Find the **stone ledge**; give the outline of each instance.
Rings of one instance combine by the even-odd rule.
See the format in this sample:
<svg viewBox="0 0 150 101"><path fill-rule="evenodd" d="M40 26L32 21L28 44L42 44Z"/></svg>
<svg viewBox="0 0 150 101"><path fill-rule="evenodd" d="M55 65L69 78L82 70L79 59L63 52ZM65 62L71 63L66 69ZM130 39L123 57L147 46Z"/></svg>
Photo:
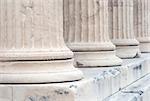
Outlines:
<svg viewBox="0 0 150 101"><path fill-rule="evenodd" d="M149 74L145 76L136 82L127 87L121 91L117 93L112 96L109 97L104 100L105 101L149 101L150 97L150 74Z"/></svg>
<svg viewBox="0 0 150 101"><path fill-rule="evenodd" d="M123 90L122 92L127 93L138 93L141 97L142 100L140 101L149 101L150 99L150 74L146 76L140 80L128 87Z"/></svg>
<svg viewBox="0 0 150 101"><path fill-rule="evenodd" d="M150 71L148 67L150 64L150 54L143 54L141 58L131 59L124 60L124 62L123 66L112 67L106 68L81 68L85 75L85 79L84 79L80 81L61 83L43 84L17 85L9 85L1 84L0 87L0 101L51 101L101 101L109 96L119 91L125 87L136 81L145 75L149 73L149 71ZM127 96L134 96L131 94L127 94L129 95L124 95ZM135 95L139 96L136 94L135 94ZM122 91L121 94L122 96ZM133 100L128 100L131 101Z"/></svg>
<svg viewBox="0 0 150 101"><path fill-rule="evenodd" d="M90 78L92 78L96 80L97 81L97 85L101 88L99 88L100 94L104 95L99 98L103 98L102 99L124 88L132 83L136 81L147 74L150 73L150 68L149 70L150 62L150 54L142 54L141 58L129 59L124 59L123 65L121 66L112 67L108 68L83 68L81 69L85 75L87 79Z"/></svg>
<svg viewBox="0 0 150 101"><path fill-rule="evenodd" d="M104 100L102 101L141 101L138 99L141 99L141 96L139 94L135 93L126 93L118 92L118 93L108 98L107 98Z"/></svg>

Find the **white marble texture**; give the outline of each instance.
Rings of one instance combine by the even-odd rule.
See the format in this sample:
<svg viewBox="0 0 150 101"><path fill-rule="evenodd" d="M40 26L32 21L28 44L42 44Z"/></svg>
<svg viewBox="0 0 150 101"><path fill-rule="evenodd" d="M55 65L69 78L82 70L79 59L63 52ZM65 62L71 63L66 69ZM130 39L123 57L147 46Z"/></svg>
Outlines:
<svg viewBox="0 0 150 101"><path fill-rule="evenodd" d="M56 82L69 81L78 80L82 78L82 74L79 70L74 68L73 63L73 54L70 50L65 44L63 37L63 0L25 0L0 0L0 83L35 83Z"/></svg>
<svg viewBox="0 0 150 101"><path fill-rule="evenodd" d="M149 67L150 63L150 61L149 54L143 54L141 58L137 59L130 60L125 60L123 64L123 66L107 68L80 68L83 72L85 76L85 79L78 81L70 82L46 84L25 84L13 85L9 84L5 85L4 84L0 84L0 100L5 101L41 101L71 101L105 101L104 99L108 99L106 101L132 101L136 98L137 100L134 101L138 101L142 101L137 99L142 96L136 93L130 94L123 93L122 95L122 92L116 93L120 90L121 90L149 73L150 73ZM149 86L146 82L142 87L145 89ZM150 94L145 91L145 95L143 95L145 99ZM149 78L146 78L147 82L148 82ZM112 97L108 98L108 97L112 95L114 95Z"/></svg>
<svg viewBox="0 0 150 101"><path fill-rule="evenodd" d="M150 52L150 8L149 4L150 6L150 1L148 0L134 0L134 19L135 33L137 38L140 43L140 48L141 52Z"/></svg>
<svg viewBox="0 0 150 101"><path fill-rule="evenodd" d="M110 0L110 14L109 12L110 20L110 29L112 29L110 36L111 36L112 41L117 47L116 52L118 57L119 56L121 58L130 58L139 57L140 53L139 48L139 43L136 39L134 31L134 20L133 13L134 4L133 0Z"/></svg>
<svg viewBox="0 0 150 101"><path fill-rule="evenodd" d="M74 52L76 61L78 66L81 67L103 66L108 66L121 65L122 61L117 57L116 56L115 51L115 47L111 42L110 38L109 37L109 26L108 28L109 22L109 18L108 14L109 10L109 0L64 0L64 36L66 43L70 49Z"/></svg>

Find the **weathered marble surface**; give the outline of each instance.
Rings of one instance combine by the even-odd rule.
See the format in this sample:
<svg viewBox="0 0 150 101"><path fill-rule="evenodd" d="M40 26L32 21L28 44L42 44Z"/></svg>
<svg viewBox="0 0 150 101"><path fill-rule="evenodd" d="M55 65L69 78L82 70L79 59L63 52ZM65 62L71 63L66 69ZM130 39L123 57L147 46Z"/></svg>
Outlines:
<svg viewBox="0 0 150 101"><path fill-rule="evenodd" d="M78 80L82 78L82 73L78 70L74 68L73 63L73 54L70 50L65 44L63 37L63 0L0 0L0 83L35 83L56 82L69 81Z"/></svg>
<svg viewBox="0 0 150 101"><path fill-rule="evenodd" d="M128 59L124 61L123 66L114 67L108 68L80 68L83 72L86 78L80 81L79 81L59 83L54 83L48 84L50 83L44 84L31 84L7 85L0 84L0 100L5 101L41 101L91 101L101 101L111 95L115 93L124 88L130 84L136 81L145 75L149 73L150 73L149 67L150 63L150 54L143 54L141 58L137 58L132 60ZM135 101L130 99L136 99L140 95L136 94L121 94L121 96L128 98L129 100L130 101ZM118 100L114 100L110 99L113 101L117 101ZM115 98L118 99L118 98L119 97ZM128 100L124 100L127 101L129 101Z"/></svg>
<svg viewBox="0 0 150 101"><path fill-rule="evenodd" d="M150 97L150 84L149 86L150 82L150 74L149 74L145 76L136 82L132 84L126 88L121 91L117 93L112 96L109 97L104 100L105 101L149 101Z"/></svg>
<svg viewBox="0 0 150 101"><path fill-rule="evenodd" d="M116 94L115 95L103 100L104 101L142 101L141 98L141 96L139 94L135 93L125 93L119 92Z"/></svg>
<svg viewBox="0 0 150 101"><path fill-rule="evenodd" d="M95 75L104 75L105 73L108 74L112 74L116 75L116 77L118 77L120 82L119 83L118 89L121 88L123 88L128 85L145 75L149 73L150 71L149 67L150 63L150 59L149 54L142 54L141 58L129 59L123 59L123 65L121 66L117 66L109 68L85 68L87 69L81 68L81 69L86 76L90 78L94 76L99 77ZM110 73L105 72L107 71ZM116 85L115 87L117 87ZM117 72L117 75L116 74ZM117 79L116 80L117 82Z"/></svg>
<svg viewBox="0 0 150 101"><path fill-rule="evenodd" d="M123 90L123 92L126 92L124 93L128 92L139 93L137 94L141 95L142 99L141 97L141 101L149 101L150 97L150 74L148 75L147 75L143 78L130 86Z"/></svg>
<svg viewBox="0 0 150 101"><path fill-rule="evenodd" d="M64 0L64 36L66 43L70 49L74 52L76 61L78 66L81 67L103 66L108 66L121 65L122 61L115 55L115 47L112 43L109 37L109 26L108 28L109 22L109 18L108 14L109 10L109 0Z"/></svg>

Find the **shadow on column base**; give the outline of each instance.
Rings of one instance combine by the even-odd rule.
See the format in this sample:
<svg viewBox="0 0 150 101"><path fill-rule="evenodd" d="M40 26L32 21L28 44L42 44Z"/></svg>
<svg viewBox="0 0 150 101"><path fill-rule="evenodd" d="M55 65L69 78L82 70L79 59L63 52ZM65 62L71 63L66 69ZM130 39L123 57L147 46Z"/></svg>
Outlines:
<svg viewBox="0 0 150 101"><path fill-rule="evenodd" d="M150 53L150 42L146 42L148 43L140 43L140 49L142 53Z"/></svg>
<svg viewBox="0 0 150 101"><path fill-rule="evenodd" d="M76 63L77 67L86 67L84 68L88 67L92 67L90 68L95 67L105 67L114 66L118 66L122 64L122 60L115 55L115 51L102 51L98 52L74 52L75 56Z"/></svg>
<svg viewBox="0 0 150 101"><path fill-rule="evenodd" d="M123 59L136 58L140 57L141 55L141 51L140 53L139 46L137 45L133 45L135 46L117 46L116 51L117 56Z"/></svg>
<svg viewBox="0 0 150 101"><path fill-rule="evenodd" d="M60 82L73 81L82 79L83 75L82 72L75 68L74 68L73 64L73 60L71 59L67 59L69 60L63 60L45 61L25 61L7 62L0 62L0 82L1 84L5 83L7 84L12 83L16 84L17 83L22 84L47 83Z"/></svg>

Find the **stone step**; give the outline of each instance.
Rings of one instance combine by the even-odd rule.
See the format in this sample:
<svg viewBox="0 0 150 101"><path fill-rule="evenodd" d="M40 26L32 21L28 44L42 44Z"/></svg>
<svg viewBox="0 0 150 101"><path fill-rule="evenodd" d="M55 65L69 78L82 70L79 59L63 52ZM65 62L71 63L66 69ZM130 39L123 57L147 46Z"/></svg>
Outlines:
<svg viewBox="0 0 150 101"><path fill-rule="evenodd" d="M15 85L10 84L8 85L4 84L0 84L0 101L51 101L101 101L109 96L110 96L128 86L149 73L150 73L150 68L149 70L150 62L150 54L142 54L142 58L128 59L124 60L123 66L110 67L96 68L81 68L81 69L84 73L85 77L83 80L71 82L57 83L37 84L13 84ZM128 94L124 96L131 96L135 97L131 94ZM135 96L139 96L138 94L134 94Z"/></svg>
<svg viewBox="0 0 150 101"><path fill-rule="evenodd" d="M121 91L115 94L110 97L107 98L103 101L149 101L150 99L150 74L149 74L145 76L136 82L131 85L127 87Z"/></svg>
<svg viewBox="0 0 150 101"><path fill-rule="evenodd" d="M85 75L87 79L91 78L96 82L96 86L98 86L99 95L98 93L98 95L100 99L104 99L105 97L109 96L114 93L122 89L136 81L142 77L150 73L150 67L149 69L150 63L150 54L142 54L141 58L129 59L125 59L123 64L124 65L115 67L107 68L88 68L83 68L81 69Z"/></svg>

